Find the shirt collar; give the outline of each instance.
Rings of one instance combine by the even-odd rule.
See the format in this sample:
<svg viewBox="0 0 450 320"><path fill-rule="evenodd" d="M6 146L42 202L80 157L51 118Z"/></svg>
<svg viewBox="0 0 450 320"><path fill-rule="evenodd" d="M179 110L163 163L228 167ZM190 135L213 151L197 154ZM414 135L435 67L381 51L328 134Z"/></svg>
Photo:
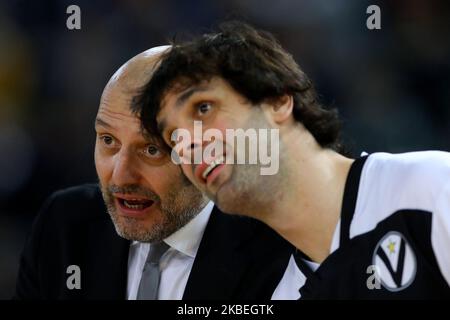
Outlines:
<svg viewBox="0 0 450 320"><path fill-rule="evenodd" d="M205 229L214 206L214 203L210 201L193 219L181 228L163 240L170 246L170 247L180 252L193 258L195 258L197 252ZM134 246L138 244L142 244L143 242L133 241L131 245Z"/></svg>

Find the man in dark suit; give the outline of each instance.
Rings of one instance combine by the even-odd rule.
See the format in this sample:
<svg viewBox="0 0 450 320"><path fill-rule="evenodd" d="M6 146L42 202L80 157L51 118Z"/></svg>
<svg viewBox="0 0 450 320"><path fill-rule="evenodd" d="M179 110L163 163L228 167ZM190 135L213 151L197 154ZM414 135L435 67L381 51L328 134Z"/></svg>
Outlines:
<svg viewBox="0 0 450 320"><path fill-rule="evenodd" d="M114 74L104 90L95 124L97 135L95 151L95 162L100 184L84 185L57 192L50 197L37 217L21 258L15 298L20 299L228 299L233 298L256 299L270 299L288 263L292 247L268 228L254 219L224 215L186 179L177 165L172 162L167 148L159 139L144 132L137 117L131 112L132 97L150 78L159 57L166 47L158 47L146 51L131 59Z"/></svg>

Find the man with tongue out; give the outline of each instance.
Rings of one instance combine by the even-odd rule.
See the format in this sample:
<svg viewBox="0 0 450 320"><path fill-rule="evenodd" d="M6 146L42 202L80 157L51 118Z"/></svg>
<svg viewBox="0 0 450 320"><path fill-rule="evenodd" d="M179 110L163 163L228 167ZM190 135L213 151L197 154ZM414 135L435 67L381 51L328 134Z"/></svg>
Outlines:
<svg viewBox="0 0 450 320"><path fill-rule="evenodd" d="M172 162L166 146L158 137L144 132L139 119L131 110L133 98L150 78L162 52L169 47L157 47L141 53L122 66L111 78L104 90L95 122L96 137L95 163L100 183L80 186L58 192L51 196L37 218L22 255L15 297L21 299L227 299L232 298L269 299L288 262L292 247L271 230L255 220L222 214L183 174L181 168Z"/></svg>

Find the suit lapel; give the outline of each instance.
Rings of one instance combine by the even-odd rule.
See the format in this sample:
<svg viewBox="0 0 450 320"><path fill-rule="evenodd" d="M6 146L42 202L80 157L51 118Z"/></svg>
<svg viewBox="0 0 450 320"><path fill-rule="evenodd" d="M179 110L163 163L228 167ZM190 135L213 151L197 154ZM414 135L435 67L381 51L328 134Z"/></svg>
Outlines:
<svg viewBox="0 0 450 320"><path fill-rule="evenodd" d="M87 239L93 239L87 243L88 248L86 259L86 264L84 275L82 273L82 278L86 279L85 286L85 294L87 299L117 299L124 300L126 297L127 273L128 261L129 241L122 238L118 235L110 218L106 213L102 218L94 220L89 227Z"/></svg>
<svg viewBox="0 0 450 320"><path fill-rule="evenodd" d="M251 234L252 229L250 224L243 223L243 218L224 214L214 207L207 225L190 274L184 293L183 299L189 300L210 299L230 299L233 295L245 271L245 257L239 248ZM229 232L233 229L233 235ZM244 230L241 226L245 226Z"/></svg>

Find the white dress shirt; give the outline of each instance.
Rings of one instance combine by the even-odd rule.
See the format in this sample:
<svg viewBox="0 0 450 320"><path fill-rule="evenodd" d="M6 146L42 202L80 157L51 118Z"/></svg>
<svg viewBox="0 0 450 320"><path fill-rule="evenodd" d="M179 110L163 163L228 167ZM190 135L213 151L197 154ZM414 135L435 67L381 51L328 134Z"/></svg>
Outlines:
<svg viewBox="0 0 450 320"><path fill-rule="evenodd" d="M288 265L282 278L275 290L272 296L271 300L296 300L300 298L299 289L305 284L306 278L304 274L298 268L293 255L291 255Z"/></svg>
<svg viewBox="0 0 450 320"><path fill-rule="evenodd" d="M288 265L282 278L274 292L271 299L274 300L298 300L300 297L299 289L305 284L306 280L306 276L301 272L296 263L293 255L291 255ZM336 250L339 246L340 228L340 220L334 230L330 251L330 254ZM302 260L308 265L310 269L314 272L320 267L320 264L304 259Z"/></svg>
<svg viewBox="0 0 450 320"><path fill-rule="evenodd" d="M164 240L170 247L166 253L162 256L160 261L161 275L158 294L158 300L181 300L183 296L186 285L205 229L214 206L214 202L209 202L196 217L195 217L187 224ZM151 244L148 243L133 241L130 246L128 264L127 300L136 300L138 290L144 266Z"/></svg>

